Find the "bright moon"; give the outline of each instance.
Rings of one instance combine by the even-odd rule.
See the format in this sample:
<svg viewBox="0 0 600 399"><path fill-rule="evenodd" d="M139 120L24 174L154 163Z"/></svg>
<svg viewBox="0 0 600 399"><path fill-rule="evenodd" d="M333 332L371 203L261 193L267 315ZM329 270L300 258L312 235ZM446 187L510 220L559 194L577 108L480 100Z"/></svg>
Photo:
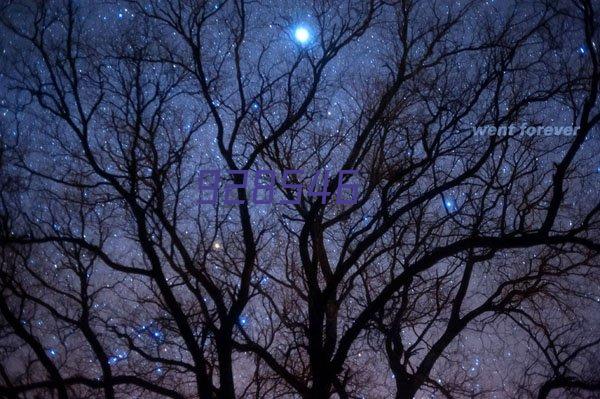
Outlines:
<svg viewBox="0 0 600 399"><path fill-rule="evenodd" d="M299 27L295 29L295 31L294 35L296 40L301 43L306 43L310 38L310 33L306 28L302 27Z"/></svg>

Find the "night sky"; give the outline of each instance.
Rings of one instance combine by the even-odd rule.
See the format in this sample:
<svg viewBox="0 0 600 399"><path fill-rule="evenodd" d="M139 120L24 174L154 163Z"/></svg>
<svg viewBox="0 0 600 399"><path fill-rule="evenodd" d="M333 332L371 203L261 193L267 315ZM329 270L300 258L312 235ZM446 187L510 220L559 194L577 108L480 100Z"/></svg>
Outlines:
<svg viewBox="0 0 600 399"><path fill-rule="evenodd" d="M468 1L353 0L285 1L242 0L54 1L4 0L0 14L0 398L591 398L600 397L600 201L600 47L600 3L594 0ZM510 126L579 128L576 134L480 135L476 128ZM216 204L198 204L207 181L198 178L206 170L219 171ZM272 171L276 180L258 196L273 194L270 204L256 204L257 170ZM229 175L228 170L248 170L246 189L232 190L240 205L226 205L225 186L242 183ZM337 204L341 184L357 187L351 204ZM325 201L309 191L329 190ZM339 170L357 171L340 181Z"/></svg>

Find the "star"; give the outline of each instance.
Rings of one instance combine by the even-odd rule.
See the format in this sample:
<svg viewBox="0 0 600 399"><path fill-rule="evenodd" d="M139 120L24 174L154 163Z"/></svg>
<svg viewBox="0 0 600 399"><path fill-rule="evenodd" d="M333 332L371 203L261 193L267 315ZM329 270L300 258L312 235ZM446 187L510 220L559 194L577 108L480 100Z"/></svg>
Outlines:
<svg viewBox="0 0 600 399"><path fill-rule="evenodd" d="M447 211L451 213L453 213L457 211L458 209L456 202L453 198L446 198L444 201L444 205Z"/></svg>
<svg viewBox="0 0 600 399"><path fill-rule="evenodd" d="M294 33L294 37L297 42L301 44L305 44L310 40L311 36L310 32L307 28L300 26L295 29Z"/></svg>

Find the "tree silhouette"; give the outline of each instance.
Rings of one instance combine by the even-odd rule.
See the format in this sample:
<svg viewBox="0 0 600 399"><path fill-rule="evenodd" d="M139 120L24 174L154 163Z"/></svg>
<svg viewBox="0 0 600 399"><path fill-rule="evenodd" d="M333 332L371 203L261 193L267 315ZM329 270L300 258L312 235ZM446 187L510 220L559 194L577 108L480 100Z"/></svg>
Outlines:
<svg viewBox="0 0 600 399"><path fill-rule="evenodd" d="M600 390L595 359L598 352L599 259L598 142L600 62L597 6L590 0L511 2L439 2L367 0L297 2L152 0L103 3L18 0L2 6L2 93L1 199L0 392L8 398L53 397L291 398L540 397L587 395ZM572 136L475 134L476 126L578 126ZM218 202L199 205L200 171L220 170ZM270 191L259 186L264 169L276 174L272 205L255 203ZM338 184L359 189L353 202L342 204ZM326 170L333 178L321 180L325 198L307 190ZM225 186L233 187L234 205L224 203Z"/></svg>

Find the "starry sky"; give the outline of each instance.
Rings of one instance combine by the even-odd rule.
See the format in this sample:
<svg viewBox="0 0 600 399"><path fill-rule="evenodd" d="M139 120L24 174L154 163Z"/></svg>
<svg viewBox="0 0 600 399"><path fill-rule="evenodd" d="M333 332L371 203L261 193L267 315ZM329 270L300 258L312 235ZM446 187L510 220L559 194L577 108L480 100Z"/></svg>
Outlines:
<svg viewBox="0 0 600 399"><path fill-rule="evenodd" d="M37 2L8 1L0 9L0 102L1 263L0 384L7 397L21 386L52 379L51 364L65 380L78 375L89 383L68 385L67 397L407 398L489 398L536 397L543 384L561 377L588 383L593 389L553 390L550 397L593 397L598 394L600 281L598 272L600 160L598 81L600 6L596 1L231 1L54 1ZM323 204L305 192L299 205L257 204L223 205L228 169L270 170L277 176L276 199L294 195L282 187L282 171L300 169L306 172L296 183L305 186L324 169L334 177L341 168L358 170L348 182L359 185L357 205ZM510 125L583 126L580 136L475 137L473 127ZM211 169L222 171L217 205L199 205L198 172ZM14 397L55 397L61 390L25 388ZM199 368L206 371L213 395L202 395ZM344 341L362 320L356 335L343 353ZM225 368L224 342L231 345L228 372ZM108 388L104 381L137 377ZM323 391L318 391L321 376L331 377ZM425 374L428 357L441 347Z"/></svg>

